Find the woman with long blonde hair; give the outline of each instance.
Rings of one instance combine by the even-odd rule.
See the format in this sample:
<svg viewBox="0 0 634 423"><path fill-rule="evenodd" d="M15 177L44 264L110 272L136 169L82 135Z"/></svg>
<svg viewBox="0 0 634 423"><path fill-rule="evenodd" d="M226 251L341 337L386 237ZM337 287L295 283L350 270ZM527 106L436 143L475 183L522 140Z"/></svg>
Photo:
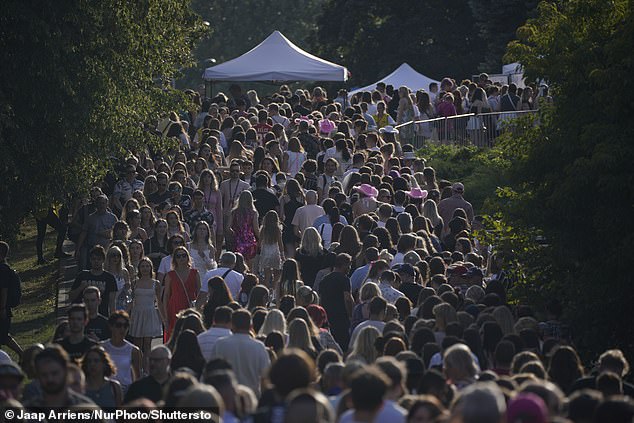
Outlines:
<svg viewBox="0 0 634 423"><path fill-rule="evenodd" d="M322 269L326 264L324 260L327 254L322 245L322 240L316 228L310 227L303 231L301 242L299 247L295 253L295 259L299 263L301 274L301 278L305 285L312 287L314 283L318 271Z"/></svg>
<svg viewBox="0 0 634 423"><path fill-rule="evenodd" d="M218 188L217 180L213 172L209 169L205 169L201 172L198 187L203 193L204 204L208 211L211 212L214 218L211 230L216 234L216 245L222 245L224 234L222 202L222 196Z"/></svg>
<svg viewBox="0 0 634 423"><path fill-rule="evenodd" d="M317 352L313 346L311 336L308 325L305 320L298 318L294 318L290 323L288 327L288 339L287 348L298 348L305 352L315 360L317 357Z"/></svg>
<svg viewBox="0 0 634 423"><path fill-rule="evenodd" d="M376 339L381 335L378 329L372 326L368 326L361 329L361 330L356 338L352 349L346 360L348 361L357 360L361 361L369 365L373 363L378 356L378 352L375 346Z"/></svg>

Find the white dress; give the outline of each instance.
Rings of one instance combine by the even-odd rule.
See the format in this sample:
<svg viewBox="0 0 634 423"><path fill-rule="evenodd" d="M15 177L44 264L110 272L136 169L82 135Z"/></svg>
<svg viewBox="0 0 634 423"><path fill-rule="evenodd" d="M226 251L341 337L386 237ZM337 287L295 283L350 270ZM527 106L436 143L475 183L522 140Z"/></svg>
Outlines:
<svg viewBox="0 0 634 423"><path fill-rule="evenodd" d="M135 288L133 292L134 300L133 306L131 311L130 336L139 338L146 337L158 337L162 336L162 325L157 307L155 303L155 296L156 280L150 288Z"/></svg>

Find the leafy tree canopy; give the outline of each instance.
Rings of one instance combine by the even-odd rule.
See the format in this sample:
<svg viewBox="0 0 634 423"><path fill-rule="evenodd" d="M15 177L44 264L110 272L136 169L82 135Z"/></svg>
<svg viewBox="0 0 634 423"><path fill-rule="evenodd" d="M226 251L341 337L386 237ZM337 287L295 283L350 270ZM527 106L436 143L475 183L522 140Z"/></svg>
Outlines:
<svg viewBox="0 0 634 423"><path fill-rule="evenodd" d="M181 66L191 61L191 49L204 30L201 20L190 10L188 0L151 0L143 2L129 2L124 0L44 2L37 3L7 0L0 5L0 48L5 56L0 71L0 177L0 236L10 239L15 235L20 222L27 213L44 208L86 188L106 171L111 157L121 157L127 152L155 141L143 127L157 120L159 111L167 111L184 104L182 97L162 82L174 77Z"/></svg>
<svg viewBox="0 0 634 423"><path fill-rule="evenodd" d="M551 284L551 291L562 298L583 350L597 352L615 345L629 351L633 350L634 328L622 319L631 315L631 303L634 293L631 265L634 261L634 214L634 123L631 118L632 109L634 49L634 18L631 1L619 0L607 3L597 0L573 0L564 2L542 2L538 7L539 16L518 30L518 39L509 46L508 59L522 62L530 78L540 77L548 80L555 95L555 107L551 119L544 121L541 135L518 140L525 152L515 164L512 174L518 195L513 203L511 219L527 228L529 224L543 229L551 247L549 254L554 263L552 280L540 282Z"/></svg>

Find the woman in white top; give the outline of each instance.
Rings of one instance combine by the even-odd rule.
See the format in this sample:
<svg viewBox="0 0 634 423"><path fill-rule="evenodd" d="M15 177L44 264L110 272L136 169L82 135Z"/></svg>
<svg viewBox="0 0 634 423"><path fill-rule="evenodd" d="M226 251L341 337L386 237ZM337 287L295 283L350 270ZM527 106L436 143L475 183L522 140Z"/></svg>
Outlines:
<svg viewBox="0 0 634 423"><path fill-rule="evenodd" d="M208 271L216 268L217 264L214 258L215 256L216 250L212 242L213 237L208 223L204 221L200 221L195 226L192 237L192 241L188 243L188 247L192 260L193 268L197 270L200 274L204 274Z"/></svg>
<svg viewBox="0 0 634 423"><path fill-rule="evenodd" d="M288 151L285 152L283 156L282 167L282 171L288 174L292 177L299 173L306 158L306 153L304 152L300 142L297 137L292 137L289 141L288 147Z"/></svg>

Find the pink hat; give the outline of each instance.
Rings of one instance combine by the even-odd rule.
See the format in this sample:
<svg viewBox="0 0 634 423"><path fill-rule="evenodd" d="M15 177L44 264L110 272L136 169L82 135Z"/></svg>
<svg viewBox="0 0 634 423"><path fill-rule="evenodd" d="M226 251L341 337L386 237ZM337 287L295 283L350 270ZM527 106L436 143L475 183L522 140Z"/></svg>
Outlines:
<svg viewBox="0 0 634 423"><path fill-rule="evenodd" d="M419 188L414 188L408 192L408 194L411 198L416 199L425 199L428 195L428 191L426 190L422 190Z"/></svg>
<svg viewBox="0 0 634 423"><path fill-rule="evenodd" d="M336 129L336 126L334 122L329 119L323 119L319 121L319 129L320 133L325 134L329 134L334 130Z"/></svg>
<svg viewBox="0 0 634 423"><path fill-rule="evenodd" d="M309 125L313 125L314 121L306 116L301 116L301 117L294 120L295 124L298 124L303 121L307 122Z"/></svg>
<svg viewBox="0 0 634 423"><path fill-rule="evenodd" d="M547 407L541 397L531 393L521 393L510 401L507 408L507 418L509 422L520 420L523 422L532 423L546 423L549 419Z"/></svg>
<svg viewBox="0 0 634 423"><path fill-rule="evenodd" d="M375 198L378 194L378 190L374 187L368 184L363 184L356 188L356 189L359 193L366 195L364 196Z"/></svg>

